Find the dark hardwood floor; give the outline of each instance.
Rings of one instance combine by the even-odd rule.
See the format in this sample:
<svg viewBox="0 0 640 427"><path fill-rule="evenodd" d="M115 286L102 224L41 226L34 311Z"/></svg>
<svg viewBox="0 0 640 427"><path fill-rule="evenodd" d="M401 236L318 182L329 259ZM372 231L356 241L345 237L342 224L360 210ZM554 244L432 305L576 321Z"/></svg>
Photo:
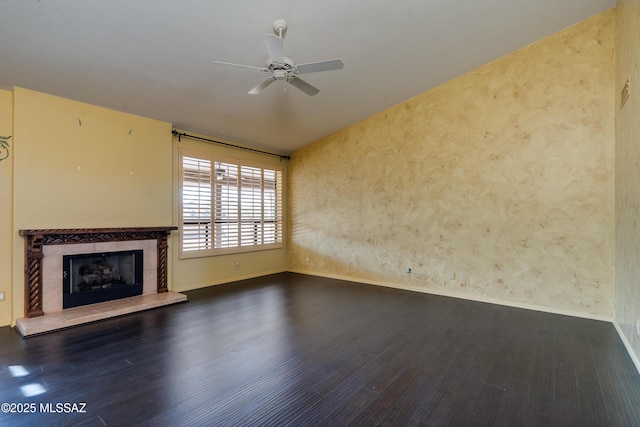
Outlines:
<svg viewBox="0 0 640 427"><path fill-rule="evenodd" d="M189 302L22 340L12 328L0 328L0 403L9 402L11 410L36 410L32 413L0 413L0 426L68 425L107 426L287 426L391 425L396 426L640 426L640 377L611 323L582 319L288 273L276 275L188 292ZM79 407L85 402L84 413L64 413ZM47 407L62 413L43 413Z"/></svg>

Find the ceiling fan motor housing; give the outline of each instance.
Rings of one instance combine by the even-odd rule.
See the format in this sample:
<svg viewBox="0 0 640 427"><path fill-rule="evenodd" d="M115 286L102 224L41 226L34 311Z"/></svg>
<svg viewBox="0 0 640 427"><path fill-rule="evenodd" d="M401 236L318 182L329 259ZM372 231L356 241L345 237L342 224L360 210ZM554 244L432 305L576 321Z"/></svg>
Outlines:
<svg viewBox="0 0 640 427"><path fill-rule="evenodd" d="M293 60L287 57L285 57L282 63L271 60L267 61L266 66L267 69L272 72L276 80L285 80L290 73L295 73L296 66Z"/></svg>

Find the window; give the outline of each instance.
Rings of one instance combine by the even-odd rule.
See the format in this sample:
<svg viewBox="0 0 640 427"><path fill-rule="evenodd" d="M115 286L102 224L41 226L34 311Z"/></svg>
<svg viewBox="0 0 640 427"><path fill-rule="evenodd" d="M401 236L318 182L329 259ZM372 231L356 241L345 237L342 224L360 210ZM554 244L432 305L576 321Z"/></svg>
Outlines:
<svg viewBox="0 0 640 427"><path fill-rule="evenodd" d="M181 155L181 247L182 257L192 257L242 252L282 247L283 234L282 179L282 171L279 167L248 163L201 154L183 153Z"/></svg>

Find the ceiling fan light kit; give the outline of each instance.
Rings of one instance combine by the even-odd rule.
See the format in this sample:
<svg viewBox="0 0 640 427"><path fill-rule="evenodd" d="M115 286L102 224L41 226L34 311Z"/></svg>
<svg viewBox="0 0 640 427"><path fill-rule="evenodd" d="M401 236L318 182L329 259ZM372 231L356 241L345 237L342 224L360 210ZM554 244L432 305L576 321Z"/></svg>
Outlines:
<svg viewBox="0 0 640 427"><path fill-rule="evenodd" d="M261 92L275 81L285 81L310 96L317 94L320 90L298 77L302 74L343 69L344 63L339 59L335 59L302 64L296 64L294 60L288 57L284 56L284 50L283 35L287 28L286 20L280 19L273 22L273 29L276 35L270 34L265 35L265 42L269 54L269 58L266 62L265 67L258 67L239 64L215 61L216 65L231 67L257 70L261 72L269 72L273 75L250 90L248 93L253 95Z"/></svg>

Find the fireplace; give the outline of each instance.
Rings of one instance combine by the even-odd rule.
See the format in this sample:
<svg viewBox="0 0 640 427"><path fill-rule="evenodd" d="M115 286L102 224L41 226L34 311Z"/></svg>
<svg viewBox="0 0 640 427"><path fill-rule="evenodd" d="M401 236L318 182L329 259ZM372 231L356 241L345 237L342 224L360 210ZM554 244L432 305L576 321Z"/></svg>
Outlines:
<svg viewBox="0 0 640 427"><path fill-rule="evenodd" d="M139 295L143 294L143 250L138 250L112 252L68 255L63 256L63 309Z"/></svg>
<svg viewBox="0 0 640 427"><path fill-rule="evenodd" d="M20 235L24 236L25 248L24 268L25 286L25 317L16 319L16 328L23 337L27 337L135 312L188 301L186 295L168 290L168 234L177 227L164 227L99 228L95 229L31 229L19 230ZM63 287L76 295L95 292L97 287L109 289L126 288L129 282L142 283L142 293L135 296L68 308L63 308L64 291ZM86 280L77 278L63 286L64 270L69 277L72 270L81 265L88 259L82 257L66 266L63 259L69 255L96 256L83 271ZM121 278L131 269L132 252L140 266L133 275L135 280ZM109 259L114 252L129 252L128 261L115 261ZM105 272L100 283L98 279L101 266ZM135 278L141 272L143 278ZM111 279L104 281L104 275Z"/></svg>
<svg viewBox="0 0 640 427"><path fill-rule="evenodd" d="M43 317L46 312L62 311L61 283L51 288L43 270L52 270L42 266L52 264L54 271L58 266L55 254L60 254L59 247L71 247L71 253L63 253L62 255L97 253L139 249L135 247L121 247L125 244L136 244L141 241L152 241L156 255L145 264L146 269L154 268L156 273L149 271L156 279L144 280L143 294L147 293L144 288L153 282L154 291L160 294L167 293L167 260L168 234L178 227L170 227L99 228L95 229L38 229L18 230L25 239L25 318ZM62 280L62 256L60 256L59 272L53 276L58 280ZM46 254L47 249L51 249L52 254Z"/></svg>

